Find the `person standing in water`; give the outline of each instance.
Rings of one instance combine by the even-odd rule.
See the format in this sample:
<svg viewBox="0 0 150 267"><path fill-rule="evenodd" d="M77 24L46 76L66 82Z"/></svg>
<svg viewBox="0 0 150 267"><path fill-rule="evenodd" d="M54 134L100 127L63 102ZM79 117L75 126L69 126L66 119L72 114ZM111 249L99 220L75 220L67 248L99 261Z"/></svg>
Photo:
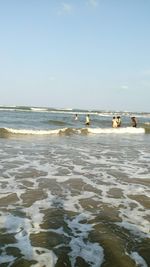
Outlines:
<svg viewBox="0 0 150 267"><path fill-rule="evenodd" d="M89 114L87 114L85 123L86 125L90 125L90 118Z"/></svg>
<svg viewBox="0 0 150 267"><path fill-rule="evenodd" d="M121 125L121 120L120 116L117 116L117 120L116 118L117 123L117 127L120 127Z"/></svg>
<svg viewBox="0 0 150 267"><path fill-rule="evenodd" d="M117 122L117 120L115 116L114 116L112 120L112 126L113 128L117 128L118 127Z"/></svg>
<svg viewBox="0 0 150 267"><path fill-rule="evenodd" d="M79 115L75 114L75 120L78 120L78 116Z"/></svg>
<svg viewBox="0 0 150 267"><path fill-rule="evenodd" d="M135 117L131 117L132 128L133 127L137 127L137 121Z"/></svg>

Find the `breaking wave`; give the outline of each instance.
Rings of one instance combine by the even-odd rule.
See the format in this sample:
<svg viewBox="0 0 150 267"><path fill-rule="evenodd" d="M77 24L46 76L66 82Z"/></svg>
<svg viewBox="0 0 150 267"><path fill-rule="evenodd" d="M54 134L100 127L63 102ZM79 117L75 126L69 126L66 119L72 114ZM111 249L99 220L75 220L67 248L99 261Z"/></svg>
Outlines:
<svg viewBox="0 0 150 267"><path fill-rule="evenodd" d="M143 128L126 127L125 127L123 128L88 128L88 132L90 133L97 134L123 134L127 133L130 134L134 134L145 133L145 129Z"/></svg>
<svg viewBox="0 0 150 267"><path fill-rule="evenodd" d="M47 135L66 135L81 134L85 135L90 134L141 134L145 133L145 129L143 128L137 128L128 127L124 128L115 128L117 129L109 128L63 128L47 130L42 130L28 129L24 129L6 128L0 128L0 137L6 137L12 135L40 135L38 136Z"/></svg>

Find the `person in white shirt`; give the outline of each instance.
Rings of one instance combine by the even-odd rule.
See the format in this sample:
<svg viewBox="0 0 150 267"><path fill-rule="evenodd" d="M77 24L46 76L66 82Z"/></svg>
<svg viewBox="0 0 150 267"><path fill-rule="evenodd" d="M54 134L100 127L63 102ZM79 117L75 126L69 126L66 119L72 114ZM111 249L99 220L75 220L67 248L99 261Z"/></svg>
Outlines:
<svg viewBox="0 0 150 267"><path fill-rule="evenodd" d="M75 118L75 120L78 120L78 115L76 113Z"/></svg>
<svg viewBox="0 0 150 267"><path fill-rule="evenodd" d="M112 126L113 128L117 128L118 127L117 122L117 121L116 117L113 117L112 122Z"/></svg>
<svg viewBox="0 0 150 267"><path fill-rule="evenodd" d="M89 114L87 114L85 123L86 125L90 125L90 118Z"/></svg>

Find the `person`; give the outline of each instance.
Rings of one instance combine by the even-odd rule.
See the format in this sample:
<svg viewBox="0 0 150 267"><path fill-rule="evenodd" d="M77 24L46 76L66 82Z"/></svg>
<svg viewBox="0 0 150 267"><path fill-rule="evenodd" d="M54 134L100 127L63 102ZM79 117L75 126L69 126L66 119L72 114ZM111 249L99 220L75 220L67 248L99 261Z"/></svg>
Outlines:
<svg viewBox="0 0 150 267"><path fill-rule="evenodd" d="M117 116L117 120L116 118L117 123L117 127L120 127L121 125L121 120L120 116Z"/></svg>
<svg viewBox="0 0 150 267"><path fill-rule="evenodd" d="M133 127L137 127L137 121L135 117L131 117L132 128Z"/></svg>
<svg viewBox="0 0 150 267"><path fill-rule="evenodd" d="M78 116L79 115L75 114L75 120L78 120Z"/></svg>
<svg viewBox="0 0 150 267"><path fill-rule="evenodd" d="M113 128L117 128L118 124L117 126L117 120L115 116L114 116L112 120L112 126Z"/></svg>
<svg viewBox="0 0 150 267"><path fill-rule="evenodd" d="M85 123L86 125L90 125L90 118L89 114L87 114Z"/></svg>

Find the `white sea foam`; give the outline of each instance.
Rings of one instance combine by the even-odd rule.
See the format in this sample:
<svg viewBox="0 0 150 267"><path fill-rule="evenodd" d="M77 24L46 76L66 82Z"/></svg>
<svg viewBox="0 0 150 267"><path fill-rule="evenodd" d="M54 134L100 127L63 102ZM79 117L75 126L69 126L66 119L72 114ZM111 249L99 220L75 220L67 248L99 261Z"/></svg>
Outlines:
<svg viewBox="0 0 150 267"><path fill-rule="evenodd" d="M145 220L146 221L146 225L143 224L143 227L137 224L136 226L136 220L133 219L133 215L132 217L132 223L127 222L128 218L127 216L126 220L124 217L123 220L121 223L115 223L118 225L121 227L122 227L129 230L130 231L136 236L139 236L143 238L147 237L150 238L150 235L149 222ZM141 220L142 222L142 218L140 218ZM144 218L144 213L143 216Z"/></svg>
<svg viewBox="0 0 150 267"><path fill-rule="evenodd" d="M104 212L108 218L108 224L111 217L107 209L112 208L117 212L119 218L122 222L116 223L123 232L126 229L131 232L136 237L146 238L150 236L150 231L148 219L149 211L144 205L144 199L149 198L149 190L146 179L149 175L150 154L147 145L147 139L143 146L143 140L148 136L141 135L135 139L130 136L118 139L118 137L111 142L111 138L103 136L96 138L91 138L93 142L89 142L88 138L67 138L66 142L60 138L57 141L48 139L41 142L32 141L30 143L18 140L16 141L12 140L5 142L1 139L1 175L0 186L2 197L8 198L7 212L0 214L0 226L5 228L8 234L14 234L17 241L17 243L1 247L2 254L0 257L1 262L10 262L11 258L7 255L6 251L7 246L20 248L23 258L37 260L38 264L32 265L38 267L45 265L47 267L55 266L56 257L51 250L32 246L30 240L30 235L42 232L47 232L54 231L54 229L42 229L42 225L44 221L44 215L52 208L60 208L65 214L82 214L69 218L65 221L70 231L67 232L63 227L55 230L56 233L69 237L70 254L69 254L73 267L78 256L84 259L90 266L94 267L100 266L104 259L104 252L99 243L93 242L89 242L88 237L91 231L95 231L94 226L90 223L95 215ZM12 214L18 206L24 215L20 217ZM34 194L37 189L44 199L37 200ZM11 193L16 194L19 199L15 201L11 200ZM144 195L143 201L133 200L139 195ZM96 201L97 208L93 209L93 202ZM121 192L117 195L113 194L114 190ZM140 264L140 258L134 254L131 256L138 258ZM33 200L29 193L31 193L33 188ZM28 203L28 196L31 197L31 202ZM5 207L6 201L3 202ZM12 261L16 259L12 257ZM144 267L148 265L140 265Z"/></svg>
<svg viewBox="0 0 150 267"><path fill-rule="evenodd" d="M12 256L6 255L5 251L4 253L3 251L0 256L0 264L8 263L7 264L8 267L12 266L12 262L17 258Z"/></svg>
<svg viewBox="0 0 150 267"><path fill-rule="evenodd" d="M37 214L35 217L35 213L40 210L35 209L35 205L33 205L34 214L32 217L33 220L25 218L22 218L8 214L1 213L0 220L0 224L4 226L3 227L7 229L7 232L12 234L13 233L15 234L15 238L18 242L10 245L6 245L5 248L9 247L9 246L18 248L24 256L25 259L30 260L34 260L38 263L31 266L38 267L42 266L51 267L55 266L57 259L57 258L53 252L47 249L42 248L38 247L32 247L29 237L31 233L36 232L35 230L35 226L37 231L37 225L39 225L41 221L42 223L41 216L43 214L39 215ZM0 263L11 262L16 259L13 257L11 257L7 255L5 251L4 251L0 257ZM39 207L42 206L40 202ZM40 230L40 227L38 227L38 230Z"/></svg>
<svg viewBox="0 0 150 267"><path fill-rule="evenodd" d="M94 197L95 195L95 193L91 192L87 192L85 191L81 194L77 195L79 196L72 196L70 192L68 190L66 200L63 204L64 208L64 209L69 211L71 210L75 212L82 212L85 210L82 207L81 203L80 205L80 200L82 200Z"/></svg>
<svg viewBox="0 0 150 267"><path fill-rule="evenodd" d="M17 109L13 108L0 108L0 111L15 111Z"/></svg>
<svg viewBox="0 0 150 267"><path fill-rule="evenodd" d="M28 260L33 260L37 261L37 264L31 265L34 266L38 267L42 266L51 267L55 266L57 259L57 258L53 252L47 249L38 247L32 247L29 237L29 232L21 231L15 236L18 242L17 245L21 252L25 257Z"/></svg>
<svg viewBox="0 0 150 267"><path fill-rule="evenodd" d="M31 110L37 112L43 112L44 110L44 112L49 110L46 108L40 108L32 107Z"/></svg>
<svg viewBox="0 0 150 267"><path fill-rule="evenodd" d="M145 132L144 128L137 128L131 127L128 127L124 128L88 128L88 132L90 133L97 134L112 134L110 133L117 134L126 134L124 133L134 134L145 133Z"/></svg>
<svg viewBox="0 0 150 267"><path fill-rule="evenodd" d="M65 129L48 130L37 130L21 129L5 128L8 132L15 134L31 135L46 135L55 134L59 134L60 130L63 131L65 131Z"/></svg>
<svg viewBox="0 0 150 267"><path fill-rule="evenodd" d="M98 243L84 242L82 237L76 237L70 242L70 246L72 250L73 251L68 254L71 256L72 267L76 266L75 264L77 256L83 258L87 263L88 261L88 265L92 267L100 267L104 260L104 257L103 248L100 247Z"/></svg>
<svg viewBox="0 0 150 267"><path fill-rule="evenodd" d="M73 133L77 133L81 135L82 131L87 130L88 133L93 134L141 134L145 133L145 129L143 128L125 127L127 128L115 128L117 129L109 128L84 128L78 129L72 128L63 128L47 130L41 130L25 129L5 128L8 132L13 134L28 135L57 135L69 131Z"/></svg>
<svg viewBox="0 0 150 267"><path fill-rule="evenodd" d="M137 266L142 267L148 267L148 266L144 259L136 252L132 252L130 255L130 256L135 262Z"/></svg>
<svg viewBox="0 0 150 267"><path fill-rule="evenodd" d="M31 267L39 267L43 266L50 267L54 267L57 261L57 258L55 254L51 251L47 249L39 248L33 248L33 251L34 253L32 258L38 262L39 263L31 265Z"/></svg>
<svg viewBox="0 0 150 267"><path fill-rule="evenodd" d="M88 261L89 266L96 267L100 267L104 260L104 256L103 249L98 243L92 243L87 240L89 232L92 230L92 225L88 224L82 223L83 220L87 219L87 215L83 213L75 217L72 221L66 220L67 223L72 232L72 237L70 243L71 250L72 250L69 254L71 258L72 267L77 266L75 265L76 261L76 258L79 257L83 258L87 263Z"/></svg>
<svg viewBox="0 0 150 267"><path fill-rule="evenodd" d="M52 203L54 196L53 197L49 191L48 193L48 197L45 199L34 202L32 206L27 208L24 208L25 213L26 211L27 216L29 216L31 218L32 224L34 228L33 231L36 232L40 231L40 224L42 224L44 215L41 211L41 209L49 209L52 205Z"/></svg>

